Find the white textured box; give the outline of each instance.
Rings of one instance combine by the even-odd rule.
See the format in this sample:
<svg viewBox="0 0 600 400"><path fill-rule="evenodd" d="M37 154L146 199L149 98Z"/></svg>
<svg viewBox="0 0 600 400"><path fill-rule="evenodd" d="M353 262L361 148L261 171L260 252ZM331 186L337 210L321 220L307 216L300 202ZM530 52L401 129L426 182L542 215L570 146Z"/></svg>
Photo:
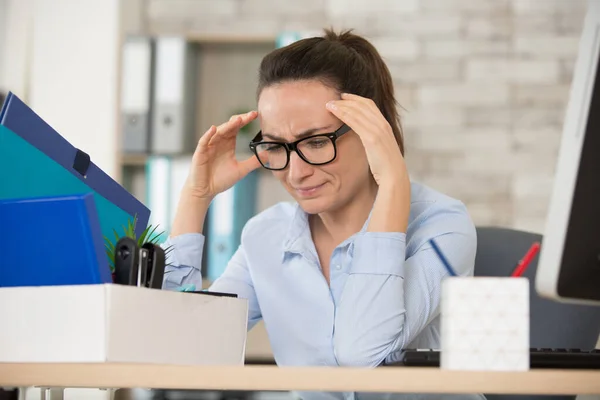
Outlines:
<svg viewBox="0 0 600 400"><path fill-rule="evenodd" d="M441 346L440 365L442 369L453 370L492 371L524 371L530 368L529 351L530 320L529 315L529 283L527 278L497 277L452 277L445 280L442 285L441 318Z"/></svg>
<svg viewBox="0 0 600 400"><path fill-rule="evenodd" d="M0 288L0 320L2 324L0 331L0 362L120 362L189 365L243 365L247 333L247 300L228 297L222 297L111 284L101 285L85 285Z"/></svg>

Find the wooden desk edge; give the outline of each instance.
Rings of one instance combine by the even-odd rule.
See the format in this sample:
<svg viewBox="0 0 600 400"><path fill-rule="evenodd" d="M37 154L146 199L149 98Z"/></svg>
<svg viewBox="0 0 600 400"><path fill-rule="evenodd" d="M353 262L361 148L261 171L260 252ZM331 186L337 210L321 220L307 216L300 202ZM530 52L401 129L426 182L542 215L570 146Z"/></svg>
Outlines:
<svg viewBox="0 0 600 400"><path fill-rule="evenodd" d="M432 368L387 367L374 369L339 367L219 366L184 366L139 364L100 363L96 364L38 363L0 363L0 387L16 387L29 386L83 388L134 388L220 390L281 391L334 391L420 393L555 394L600 394L600 370L535 370L524 372L485 372L449 371Z"/></svg>

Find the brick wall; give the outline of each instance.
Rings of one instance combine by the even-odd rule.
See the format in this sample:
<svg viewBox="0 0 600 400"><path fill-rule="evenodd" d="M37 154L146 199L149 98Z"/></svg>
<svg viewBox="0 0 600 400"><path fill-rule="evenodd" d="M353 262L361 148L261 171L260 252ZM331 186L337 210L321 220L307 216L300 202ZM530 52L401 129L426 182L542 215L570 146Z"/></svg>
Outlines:
<svg viewBox="0 0 600 400"><path fill-rule="evenodd" d="M406 134L407 162L414 178L464 201L478 224L494 224L538 231L543 229L570 82L585 10L585 0L307 0L297 1L241 0L138 0L141 5L140 30L158 33L172 33L232 35L274 35L283 30L319 30L323 27L353 28L373 41L388 63L394 77Z"/></svg>

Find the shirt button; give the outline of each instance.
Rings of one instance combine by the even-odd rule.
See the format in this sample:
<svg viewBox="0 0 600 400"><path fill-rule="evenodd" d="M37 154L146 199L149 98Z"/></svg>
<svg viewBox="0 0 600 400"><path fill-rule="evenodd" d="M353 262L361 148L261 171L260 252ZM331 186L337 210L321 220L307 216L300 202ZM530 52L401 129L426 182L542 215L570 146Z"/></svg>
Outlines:
<svg viewBox="0 0 600 400"><path fill-rule="evenodd" d="M339 264L335 266L336 271L337 270L341 270L342 266L341 268L341 264L340 266Z"/></svg>

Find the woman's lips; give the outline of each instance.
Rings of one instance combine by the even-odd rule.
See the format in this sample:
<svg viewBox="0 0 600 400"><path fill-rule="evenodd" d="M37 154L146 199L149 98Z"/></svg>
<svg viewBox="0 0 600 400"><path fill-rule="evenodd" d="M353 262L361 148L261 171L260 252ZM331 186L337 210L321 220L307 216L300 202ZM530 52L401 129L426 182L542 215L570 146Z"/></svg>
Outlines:
<svg viewBox="0 0 600 400"><path fill-rule="evenodd" d="M296 191L300 197L309 197L313 196L322 188L324 184L319 184L321 185L313 186L308 186L300 188L295 188Z"/></svg>

